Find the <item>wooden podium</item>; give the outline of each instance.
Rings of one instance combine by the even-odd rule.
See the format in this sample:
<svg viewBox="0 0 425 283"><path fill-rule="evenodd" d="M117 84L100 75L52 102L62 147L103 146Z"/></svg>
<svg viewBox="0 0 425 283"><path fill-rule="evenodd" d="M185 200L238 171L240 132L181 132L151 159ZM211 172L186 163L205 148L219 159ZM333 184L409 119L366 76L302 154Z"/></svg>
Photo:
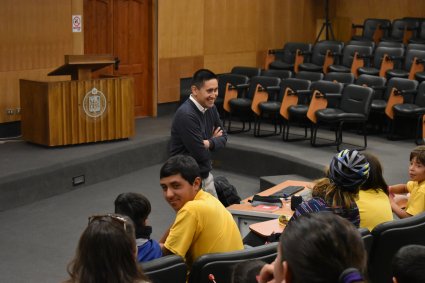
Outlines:
<svg viewBox="0 0 425 283"><path fill-rule="evenodd" d="M115 58L109 55L65 55L65 64L47 75L71 75L71 81L44 82L20 79L21 126L22 136L25 141L48 146L57 146L123 139L134 136L134 80L130 77L117 77L92 79L91 75L93 71L115 63Z"/></svg>

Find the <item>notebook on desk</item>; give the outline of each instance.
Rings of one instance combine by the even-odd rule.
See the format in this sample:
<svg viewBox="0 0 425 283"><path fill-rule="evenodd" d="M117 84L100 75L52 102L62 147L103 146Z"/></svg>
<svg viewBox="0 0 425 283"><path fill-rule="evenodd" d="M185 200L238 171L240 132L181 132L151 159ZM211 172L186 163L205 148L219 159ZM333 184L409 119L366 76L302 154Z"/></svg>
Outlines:
<svg viewBox="0 0 425 283"><path fill-rule="evenodd" d="M272 196L274 196L282 198L287 198L304 189L304 186L288 186L278 191L271 195Z"/></svg>

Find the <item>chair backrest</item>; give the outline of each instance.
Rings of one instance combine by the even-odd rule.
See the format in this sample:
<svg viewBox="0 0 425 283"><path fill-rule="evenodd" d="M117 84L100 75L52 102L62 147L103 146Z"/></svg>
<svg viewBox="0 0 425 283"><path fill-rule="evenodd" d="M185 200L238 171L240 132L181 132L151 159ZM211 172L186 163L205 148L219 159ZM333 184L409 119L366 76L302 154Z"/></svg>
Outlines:
<svg viewBox="0 0 425 283"><path fill-rule="evenodd" d="M402 57L404 54L404 48L381 47L379 47L381 46L378 46L375 51L373 64L375 68L379 69L381 66L381 65L384 55L392 56L397 57Z"/></svg>
<svg viewBox="0 0 425 283"><path fill-rule="evenodd" d="M278 98L278 101L282 101L284 95L287 88L289 88L293 90L293 91L304 90L309 90L311 83L309 80L300 79L294 78L290 78L288 79L282 80L280 86L281 87ZM299 98L298 104L305 104L307 103L306 99Z"/></svg>
<svg viewBox="0 0 425 283"><path fill-rule="evenodd" d="M420 30L418 34L418 38L421 39L425 40L425 20L423 21L422 22L420 26Z"/></svg>
<svg viewBox="0 0 425 283"><path fill-rule="evenodd" d="M310 89L313 91L317 90L321 92L322 93L341 93L343 89L343 85L342 83L320 80L321 81L312 82Z"/></svg>
<svg viewBox="0 0 425 283"><path fill-rule="evenodd" d="M362 238L365 248L366 251L369 257L369 255L372 247L373 241L373 237L370 231L366 228L358 228L358 230Z"/></svg>
<svg viewBox="0 0 425 283"><path fill-rule="evenodd" d="M419 50L425 50L425 44L413 43L409 43L411 44L408 44L406 48L407 50L408 51L412 49Z"/></svg>
<svg viewBox="0 0 425 283"><path fill-rule="evenodd" d="M238 263L255 259L262 260L268 263L273 262L276 257L277 253L278 242L274 242L266 245L246 249L238 251L222 253L206 254L200 257L193 263L189 277L188 283L208 283L212 282L208 278L210 273L214 275L216 282L231 282L232 271L234 266Z"/></svg>
<svg viewBox="0 0 425 283"><path fill-rule="evenodd" d="M375 42L371 40L350 40L344 45L346 46L350 45L363 46L371 47L372 49L372 51L375 47Z"/></svg>
<svg viewBox="0 0 425 283"><path fill-rule="evenodd" d="M391 21L387 19L367 18L369 19L365 19L363 26L364 26L362 36L370 40L373 40L373 38L375 31L378 27L378 25L382 28L384 29L384 36L388 35L389 30L391 25Z"/></svg>
<svg viewBox="0 0 425 283"><path fill-rule="evenodd" d="M325 40L319 42L314 45L313 49L313 53L311 59L311 63L321 66L323 65L327 51L329 50L333 53L337 53L337 54L341 53L342 50L344 45L343 43L338 41L333 41Z"/></svg>
<svg viewBox="0 0 425 283"><path fill-rule="evenodd" d="M403 78L390 78L392 79L388 80L387 87L384 96L384 100L386 100L387 101L390 95L393 88L395 88L400 91L407 90L416 90L419 83L415 80L411 80ZM413 101L413 94L404 96L404 103L412 103Z"/></svg>
<svg viewBox="0 0 425 283"><path fill-rule="evenodd" d="M227 73L229 74L222 74L218 76L218 97L224 97L226 89L226 84L229 83L234 86L241 84L247 84L249 80L248 76L236 74Z"/></svg>
<svg viewBox="0 0 425 283"><path fill-rule="evenodd" d="M405 17L401 19L406 23L407 28L412 30L412 37L417 38L419 34L420 30L419 29L424 18L409 17Z"/></svg>
<svg viewBox="0 0 425 283"><path fill-rule="evenodd" d="M357 79L355 83L358 85L365 85L371 87L384 87L386 83L386 78L382 77L374 76L365 74L361 74Z"/></svg>
<svg viewBox="0 0 425 283"><path fill-rule="evenodd" d="M267 70L262 70L261 72L261 76L270 77L276 77L282 79L286 79L292 77L292 72L288 70L281 70L273 69L269 69Z"/></svg>
<svg viewBox="0 0 425 283"><path fill-rule="evenodd" d="M314 81L322 80L324 78L324 74L322 73L316 72L302 71L298 71L300 72L296 73L295 77L299 79L309 80L313 82Z"/></svg>
<svg viewBox="0 0 425 283"><path fill-rule="evenodd" d="M343 55L341 65L343 65L347 67L351 67L355 53L356 53L357 51L358 55L369 56L372 54L372 47L367 46L347 45L346 45L343 50Z"/></svg>
<svg viewBox="0 0 425 283"><path fill-rule="evenodd" d="M377 88L380 90L374 90L374 99L376 98L377 99L381 97L385 89L383 89L386 83L386 78L382 77L364 74L361 74L357 79L355 83L355 84L363 86L367 86L373 88Z"/></svg>
<svg viewBox="0 0 425 283"><path fill-rule="evenodd" d="M359 113L368 117L370 110L372 101L373 93L373 89L369 87L365 87L353 84L346 86L343 91L341 100L340 105L340 109L348 113Z"/></svg>
<svg viewBox="0 0 425 283"><path fill-rule="evenodd" d="M259 84L263 87L265 88L271 86L279 86L281 81L281 79L276 77L272 77L254 76L256 77L252 77L249 83L249 87L248 92L245 97L251 99L252 99L254 95L256 90L256 86Z"/></svg>
<svg viewBox="0 0 425 283"><path fill-rule="evenodd" d="M298 50L300 50L304 52L310 52L312 47L312 45L308 43L294 42L289 42L284 45L283 49L283 53L276 53L276 59L283 61L286 63L290 64L294 64L295 60L296 52Z"/></svg>
<svg viewBox="0 0 425 283"><path fill-rule="evenodd" d="M401 19L395 19L394 21L393 19L391 30L389 37L389 38L393 40L402 41L404 35L405 29L408 24L407 22Z"/></svg>
<svg viewBox="0 0 425 283"><path fill-rule="evenodd" d="M326 74L325 73L324 80L329 81L334 81L345 84L353 84L355 79L354 74L350 73L331 72L330 72Z"/></svg>
<svg viewBox="0 0 425 283"><path fill-rule="evenodd" d="M376 46L379 47L386 47L399 48L403 48L405 47L404 43L400 42L390 41L382 41Z"/></svg>
<svg viewBox="0 0 425 283"><path fill-rule="evenodd" d="M418 89L415 99L415 104L421 107L425 107L425 81L424 81L420 83Z"/></svg>
<svg viewBox="0 0 425 283"><path fill-rule="evenodd" d="M147 275L149 279L156 283L165 283L170 282L170 278L173 278L172 282L179 283L185 283L187 274L187 267L182 257L173 254L166 256L147 262L141 263L142 271Z"/></svg>
<svg viewBox="0 0 425 283"><path fill-rule="evenodd" d="M378 225L372 230L373 242L368 265L369 273L372 283L388 283L392 282L392 274L391 263L394 255L401 247L412 244L425 245L425 213L421 213L421 214L407 218L383 223Z"/></svg>
<svg viewBox="0 0 425 283"><path fill-rule="evenodd" d="M322 80L314 82L313 82L310 87L310 88L313 93L316 89L322 93L341 93L344 87L345 86L341 83ZM328 99L328 103L327 104L329 108L335 108L338 103L338 99Z"/></svg>
<svg viewBox="0 0 425 283"><path fill-rule="evenodd" d="M250 78L256 76L260 76L261 72L261 68L253 67L240 66L236 66L232 68L231 73L236 74L244 75Z"/></svg>
<svg viewBox="0 0 425 283"><path fill-rule="evenodd" d="M415 58L425 60L425 50L421 50L411 49L406 52L406 54L403 69L409 72L413 62Z"/></svg>

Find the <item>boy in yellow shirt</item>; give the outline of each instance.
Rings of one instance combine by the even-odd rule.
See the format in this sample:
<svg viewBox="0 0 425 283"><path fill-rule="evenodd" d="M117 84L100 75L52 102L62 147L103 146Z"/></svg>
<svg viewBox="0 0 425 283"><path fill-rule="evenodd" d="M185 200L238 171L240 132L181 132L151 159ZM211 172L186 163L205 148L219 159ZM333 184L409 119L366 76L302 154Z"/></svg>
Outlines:
<svg viewBox="0 0 425 283"><path fill-rule="evenodd" d="M185 258L186 262L190 267L195 260L202 254L234 251L244 249L242 239L238 228L230 212L222 205L220 201L209 193L201 189L201 180L199 168L194 158L186 155L176 155L167 160L160 170L160 183L163 191L163 195L165 199L176 212L176 218L170 229L165 234L160 241L160 245L164 256L171 253L179 255Z"/></svg>
<svg viewBox="0 0 425 283"><path fill-rule="evenodd" d="M390 197L391 207L394 213L400 218L406 218L420 213L425 211L425 146L418 146L411 152L410 157L409 173L410 181L405 184L400 184L389 186ZM406 208L402 209L396 202L394 198L394 194L402 194L404 193L410 193Z"/></svg>

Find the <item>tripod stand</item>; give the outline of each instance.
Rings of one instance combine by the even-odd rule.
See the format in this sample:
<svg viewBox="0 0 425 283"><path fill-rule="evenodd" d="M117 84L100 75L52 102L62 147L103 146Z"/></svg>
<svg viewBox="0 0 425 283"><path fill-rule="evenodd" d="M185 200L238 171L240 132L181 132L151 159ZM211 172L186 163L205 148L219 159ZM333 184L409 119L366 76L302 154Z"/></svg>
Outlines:
<svg viewBox="0 0 425 283"><path fill-rule="evenodd" d="M329 33L330 31L331 39L334 40L335 38L333 31L331 22L329 20L329 13L328 0L325 0L325 22L323 23L318 35L315 41L316 44L325 29L325 39L328 40L329 40Z"/></svg>

